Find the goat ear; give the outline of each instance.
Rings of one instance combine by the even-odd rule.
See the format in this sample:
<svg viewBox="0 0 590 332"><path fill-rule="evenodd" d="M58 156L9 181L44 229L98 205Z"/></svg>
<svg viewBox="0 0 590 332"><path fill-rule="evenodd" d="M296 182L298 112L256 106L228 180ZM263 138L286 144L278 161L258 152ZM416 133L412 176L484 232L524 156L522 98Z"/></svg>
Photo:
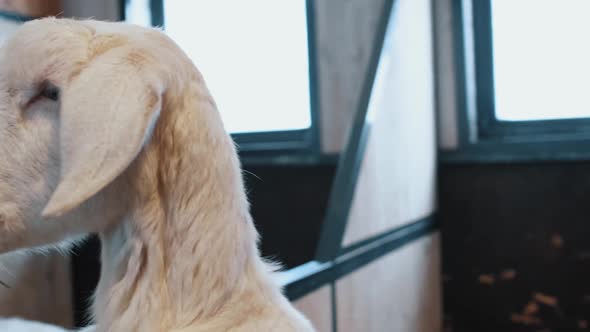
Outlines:
<svg viewBox="0 0 590 332"><path fill-rule="evenodd" d="M127 55L111 51L94 60L91 65L79 73L62 92L60 115L60 147L61 169L59 184L42 212L43 217L60 216L81 204L106 186L125 170L137 156L141 150L160 111L162 89L152 74Z"/></svg>

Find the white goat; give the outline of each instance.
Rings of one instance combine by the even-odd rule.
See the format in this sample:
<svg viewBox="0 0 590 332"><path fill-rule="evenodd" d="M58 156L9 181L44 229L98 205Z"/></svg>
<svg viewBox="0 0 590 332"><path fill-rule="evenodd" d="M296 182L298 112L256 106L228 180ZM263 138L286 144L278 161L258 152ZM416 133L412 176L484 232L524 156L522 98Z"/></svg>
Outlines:
<svg viewBox="0 0 590 332"><path fill-rule="evenodd" d="M201 75L182 51L160 31L126 24L49 18L25 23L0 51L0 253L72 240L88 233L99 233L102 241L102 269L93 307L95 322L92 331L132 332L271 331L314 331L309 322L289 304L272 278L271 268L260 257L257 247L257 234L251 219L234 144L226 131ZM44 331L37 323L8 319L0 321L0 331Z"/></svg>

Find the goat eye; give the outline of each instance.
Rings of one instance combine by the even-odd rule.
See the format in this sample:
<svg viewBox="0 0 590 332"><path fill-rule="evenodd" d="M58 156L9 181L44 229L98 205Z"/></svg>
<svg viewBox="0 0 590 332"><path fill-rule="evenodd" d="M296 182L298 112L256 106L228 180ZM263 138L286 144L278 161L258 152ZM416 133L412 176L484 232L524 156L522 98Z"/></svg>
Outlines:
<svg viewBox="0 0 590 332"><path fill-rule="evenodd" d="M46 84L45 84L40 93L40 96L49 99L53 101L58 101L59 99L59 88L52 84L48 83Z"/></svg>

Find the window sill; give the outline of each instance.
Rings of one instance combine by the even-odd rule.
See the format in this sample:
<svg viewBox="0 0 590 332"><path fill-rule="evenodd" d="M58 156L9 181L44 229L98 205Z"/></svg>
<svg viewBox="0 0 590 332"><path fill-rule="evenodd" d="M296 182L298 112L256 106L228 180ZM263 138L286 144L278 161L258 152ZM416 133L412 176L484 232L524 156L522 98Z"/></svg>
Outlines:
<svg viewBox="0 0 590 332"><path fill-rule="evenodd" d="M302 151L292 152L286 151L264 152L244 151L246 152L240 152L240 157L241 161L244 166L270 165L277 166L302 166L325 165L337 165L339 160L340 154L318 154L311 151Z"/></svg>
<svg viewBox="0 0 590 332"><path fill-rule="evenodd" d="M576 161L586 161L590 160L590 139L583 139L561 140L550 141L546 140L513 142L489 141L484 141L467 145L454 150L441 150L439 153L439 161L443 163L504 163L527 162L553 162Z"/></svg>

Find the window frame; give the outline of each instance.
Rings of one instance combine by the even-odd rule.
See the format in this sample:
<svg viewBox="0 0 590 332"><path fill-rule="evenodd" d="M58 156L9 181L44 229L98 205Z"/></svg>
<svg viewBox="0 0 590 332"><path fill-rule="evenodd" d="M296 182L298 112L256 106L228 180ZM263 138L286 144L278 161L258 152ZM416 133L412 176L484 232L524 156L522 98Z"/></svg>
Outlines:
<svg viewBox="0 0 590 332"><path fill-rule="evenodd" d="M590 138L590 116L585 118L512 121L498 120L495 111L493 43L491 0L478 0L472 2L474 60L475 64L475 81L477 92L476 102L477 108L477 122L480 139L502 141L520 141L567 140L583 138Z"/></svg>
<svg viewBox="0 0 590 332"><path fill-rule="evenodd" d="M590 160L590 120L585 118L577 119L522 121L499 121L495 118L493 92L493 75L488 75L486 80L486 73L493 73L493 62L491 50L491 0L451 0L443 10L449 10L451 15L449 30L441 33L449 34L451 41L450 50L454 66L453 76L449 78L440 76L441 71L436 69L437 99L439 103L443 99L441 85L450 84L454 86L454 96L447 96L455 109L454 114L457 131L451 130L457 141L452 146L440 148L439 159L442 163L462 164L483 163L557 162ZM446 53L445 45L436 45L435 52ZM440 27L443 21L439 21L434 25Z"/></svg>
<svg viewBox="0 0 590 332"><path fill-rule="evenodd" d="M247 160L254 159L259 159L265 162L278 163L293 163L299 160L304 163L325 162L324 157L321 153L320 135L319 84L318 80L316 28L315 21L315 0L298 0L306 2L308 49L309 84L311 124L309 128L303 129L271 131L236 133L230 133L236 143L240 152ZM165 31L164 0L149 0L152 26L162 27ZM130 0L120 0L120 7L121 19L125 21L125 11L126 3Z"/></svg>
<svg viewBox="0 0 590 332"><path fill-rule="evenodd" d="M4 19L5 20L14 22L19 23L24 23L33 20L38 18L24 15L18 13L2 10L0 10L0 18Z"/></svg>

